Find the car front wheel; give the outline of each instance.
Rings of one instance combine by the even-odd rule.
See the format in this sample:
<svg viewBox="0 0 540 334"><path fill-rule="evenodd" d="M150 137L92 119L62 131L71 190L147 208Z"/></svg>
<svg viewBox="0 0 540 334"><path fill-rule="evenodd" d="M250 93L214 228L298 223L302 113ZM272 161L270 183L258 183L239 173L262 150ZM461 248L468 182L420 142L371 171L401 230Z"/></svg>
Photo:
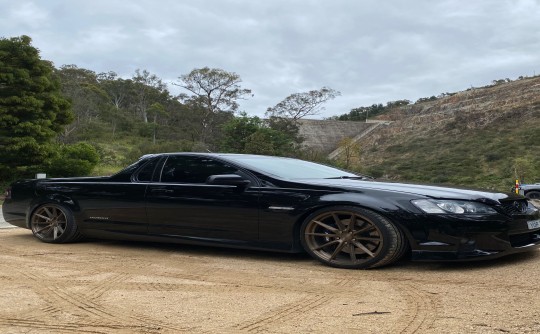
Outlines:
<svg viewBox="0 0 540 334"><path fill-rule="evenodd" d="M325 264L335 267L354 269L363 269L383 266L396 261L404 254L407 248L406 240L400 229L387 219L375 212L360 208L345 206L322 209L312 214L303 223L301 229L301 241L304 248L311 256Z"/></svg>
<svg viewBox="0 0 540 334"><path fill-rule="evenodd" d="M79 239L80 235L71 210L63 206L52 203L48 203L42 205L35 209L30 218L30 226L34 236L44 242L53 243L63 243L75 241Z"/></svg>

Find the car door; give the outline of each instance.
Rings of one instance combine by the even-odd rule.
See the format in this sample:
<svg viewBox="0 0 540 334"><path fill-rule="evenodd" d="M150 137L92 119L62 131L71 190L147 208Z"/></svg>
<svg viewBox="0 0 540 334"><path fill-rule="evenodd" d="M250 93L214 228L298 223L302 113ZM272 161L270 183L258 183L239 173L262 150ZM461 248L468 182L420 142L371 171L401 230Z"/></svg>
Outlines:
<svg viewBox="0 0 540 334"><path fill-rule="evenodd" d="M159 162L159 157L149 160L129 173L122 175L116 175L105 182L97 182L80 184L78 190L73 190L81 209L80 226L89 235L103 231L136 234L146 234L148 227L147 215L145 205L145 197L147 185L151 182L154 172Z"/></svg>
<svg viewBox="0 0 540 334"><path fill-rule="evenodd" d="M258 191L248 187L208 184L207 180L210 175L236 174L246 178L250 177L236 167L211 157L196 155L170 155L164 163L159 181L153 183L148 186L146 197L146 202L149 225L148 234L153 235L163 235L196 239L202 241L212 239L226 243L236 241L246 242L258 240Z"/></svg>

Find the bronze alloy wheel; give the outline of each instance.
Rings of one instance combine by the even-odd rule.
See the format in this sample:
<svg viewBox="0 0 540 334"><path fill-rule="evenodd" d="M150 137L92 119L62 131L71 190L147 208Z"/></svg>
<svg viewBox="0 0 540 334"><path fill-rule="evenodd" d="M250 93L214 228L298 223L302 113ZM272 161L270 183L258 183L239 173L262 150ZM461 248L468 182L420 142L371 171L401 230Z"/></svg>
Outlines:
<svg viewBox="0 0 540 334"><path fill-rule="evenodd" d="M367 268L381 266L395 261L403 254L406 246L403 236L399 229L385 218L374 212L352 207L336 207L336 208L319 211L309 217L304 223L302 229L302 242L306 250L315 258L322 262L332 266L344 268Z"/></svg>
<svg viewBox="0 0 540 334"><path fill-rule="evenodd" d="M56 204L50 203L41 206L36 209L31 216L30 225L32 231L35 236L43 242L58 243L73 241L78 235L77 228L73 220L72 214L68 209Z"/></svg>

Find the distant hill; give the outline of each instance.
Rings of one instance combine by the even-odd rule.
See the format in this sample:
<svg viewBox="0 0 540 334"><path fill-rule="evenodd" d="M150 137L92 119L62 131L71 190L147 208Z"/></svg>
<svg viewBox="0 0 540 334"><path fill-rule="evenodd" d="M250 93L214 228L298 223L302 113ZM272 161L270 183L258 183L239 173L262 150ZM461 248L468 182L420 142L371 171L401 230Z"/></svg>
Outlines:
<svg viewBox="0 0 540 334"><path fill-rule="evenodd" d="M516 176L524 178L526 182L540 182L540 76L507 82L502 80L497 81L491 86L480 88L473 88L433 100L394 108L375 119L391 121L387 126L381 126L358 142L361 148L358 169L374 176L398 180L406 180L492 188L508 190Z"/></svg>

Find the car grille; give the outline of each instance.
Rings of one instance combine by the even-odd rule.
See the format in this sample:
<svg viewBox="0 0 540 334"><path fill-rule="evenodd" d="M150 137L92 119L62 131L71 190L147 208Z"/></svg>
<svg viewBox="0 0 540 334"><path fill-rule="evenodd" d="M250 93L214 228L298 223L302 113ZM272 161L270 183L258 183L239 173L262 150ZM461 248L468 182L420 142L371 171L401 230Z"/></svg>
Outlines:
<svg viewBox="0 0 540 334"><path fill-rule="evenodd" d="M510 214L519 214L527 212L528 208L528 201L525 199L521 200L501 201L502 206L507 213Z"/></svg>

